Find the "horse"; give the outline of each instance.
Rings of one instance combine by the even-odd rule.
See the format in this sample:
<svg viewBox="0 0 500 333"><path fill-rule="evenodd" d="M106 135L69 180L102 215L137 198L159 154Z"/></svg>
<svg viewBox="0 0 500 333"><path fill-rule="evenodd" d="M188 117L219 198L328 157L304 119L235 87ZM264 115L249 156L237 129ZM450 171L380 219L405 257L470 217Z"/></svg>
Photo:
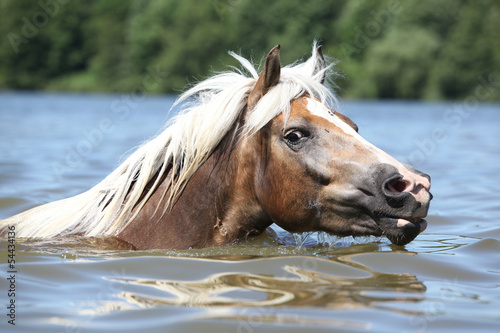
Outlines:
<svg viewBox="0 0 500 333"><path fill-rule="evenodd" d="M108 237L129 245L134 249L184 249L220 246L263 233L273 223L292 233L319 231L341 236L385 236L395 245L404 246L427 228L426 217L431 199L430 176L397 160L364 139L351 119L337 111L338 100L329 80L334 74L332 61L326 60L315 41L310 59L281 67L279 44L269 51L260 75L249 60L230 52L241 66L215 75L194 85L180 96L173 107L183 106L159 134L141 146L108 176L93 188L76 196L38 206L0 222L1 236L14 229L16 237L50 239L60 237Z"/></svg>

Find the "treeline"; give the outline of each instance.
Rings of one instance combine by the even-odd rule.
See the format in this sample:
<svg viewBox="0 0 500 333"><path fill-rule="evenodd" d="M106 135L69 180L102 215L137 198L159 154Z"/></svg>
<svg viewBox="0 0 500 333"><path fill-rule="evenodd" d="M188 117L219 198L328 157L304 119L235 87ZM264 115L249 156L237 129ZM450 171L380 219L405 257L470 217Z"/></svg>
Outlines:
<svg viewBox="0 0 500 333"><path fill-rule="evenodd" d="M336 0L327 1L281 0L85 0L0 0L0 89L24 89L80 91L130 92L140 90L150 93L178 93L189 83L236 64L226 51L232 50L259 62L269 49L278 43L282 45L282 63L288 63L308 56L314 38L322 42L325 54L339 60L338 69L341 74L336 80L342 96L350 98L461 99L500 100L500 2L496 0L416 0L412 1Z"/></svg>

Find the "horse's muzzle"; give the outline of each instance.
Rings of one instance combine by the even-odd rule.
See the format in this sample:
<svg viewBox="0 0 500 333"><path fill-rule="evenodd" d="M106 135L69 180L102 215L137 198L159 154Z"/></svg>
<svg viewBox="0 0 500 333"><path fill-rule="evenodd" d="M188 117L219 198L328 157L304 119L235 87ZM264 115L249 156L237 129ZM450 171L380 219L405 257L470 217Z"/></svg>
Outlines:
<svg viewBox="0 0 500 333"><path fill-rule="evenodd" d="M429 191L430 187L430 177L426 174L406 165L400 170L393 166L388 164L380 164L376 165L372 165L368 174L370 179L368 183L372 188L368 191L364 190L372 195L370 202L370 209L373 218L378 224L383 233L393 244L400 245L404 245L410 242L420 233L426 229L427 223L424 218L427 214L432 196Z"/></svg>
<svg viewBox="0 0 500 333"><path fill-rule="evenodd" d="M379 218L379 225L384 234L393 244L402 246L407 244L416 238L419 234L425 230L427 226L427 222L425 219L421 218L412 221L403 219L385 217Z"/></svg>

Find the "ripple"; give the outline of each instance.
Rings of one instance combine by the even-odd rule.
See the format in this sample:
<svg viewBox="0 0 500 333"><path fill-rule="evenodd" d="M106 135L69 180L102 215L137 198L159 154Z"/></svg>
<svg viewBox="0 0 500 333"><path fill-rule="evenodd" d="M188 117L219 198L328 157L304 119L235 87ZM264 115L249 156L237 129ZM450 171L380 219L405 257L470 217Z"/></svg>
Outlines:
<svg viewBox="0 0 500 333"><path fill-rule="evenodd" d="M122 278L106 278L112 281L122 284L124 290L131 289L127 286L142 286L137 292L124 291L117 296L130 303L145 307L151 307L172 305L194 307L219 307L223 306L240 307L307 306L341 309L348 309L371 306L375 302L404 301L413 302L420 300L426 287L411 274L381 274L361 269L362 274L348 265L329 262L329 273L317 271L294 265L285 265L280 258L274 258L271 263L264 260L259 260L261 266L277 265L283 269L277 274L256 274L248 272L226 272L211 274L199 280L165 279L150 279L126 277ZM338 275L332 272L341 267L351 272L348 276ZM232 271L245 266L240 263L232 265ZM392 291L381 292L385 288ZM314 265L309 261L308 265Z"/></svg>

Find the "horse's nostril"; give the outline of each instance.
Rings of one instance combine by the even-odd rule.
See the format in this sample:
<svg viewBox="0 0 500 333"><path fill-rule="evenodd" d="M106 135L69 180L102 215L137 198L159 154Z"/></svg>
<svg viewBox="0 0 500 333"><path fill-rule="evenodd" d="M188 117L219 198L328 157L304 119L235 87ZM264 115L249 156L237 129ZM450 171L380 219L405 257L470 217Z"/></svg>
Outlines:
<svg viewBox="0 0 500 333"><path fill-rule="evenodd" d="M409 185L408 182L401 179L395 179L386 183L386 188L390 191L394 193L401 193L405 191Z"/></svg>

